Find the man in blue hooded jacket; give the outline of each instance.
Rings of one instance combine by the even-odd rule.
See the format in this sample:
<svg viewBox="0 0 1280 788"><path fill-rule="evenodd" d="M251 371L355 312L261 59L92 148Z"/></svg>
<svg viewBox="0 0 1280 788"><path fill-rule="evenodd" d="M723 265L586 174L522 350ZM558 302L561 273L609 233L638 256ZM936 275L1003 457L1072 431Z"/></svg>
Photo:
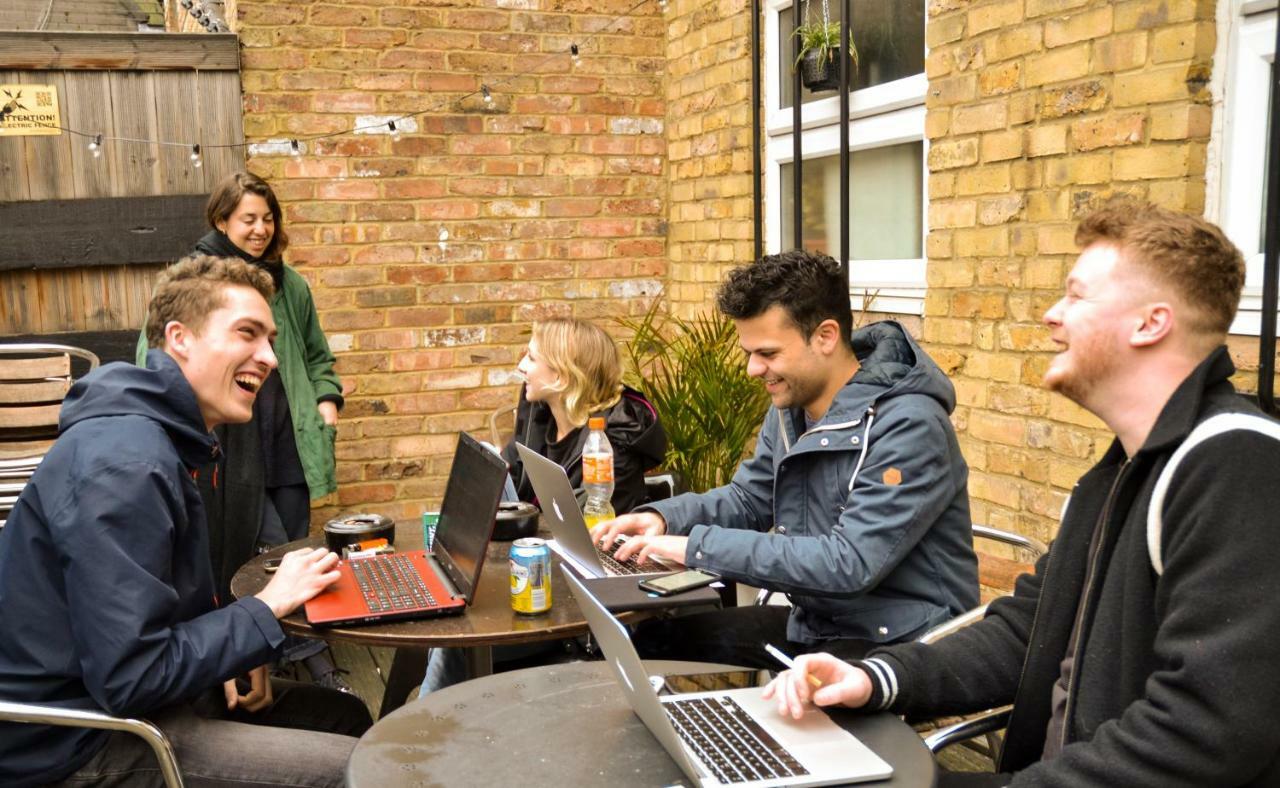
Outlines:
<svg viewBox="0 0 1280 788"><path fill-rule="evenodd" d="M256 596L217 606L202 505L193 477L219 453L212 427L250 419L255 394L276 362L270 342L275 330L267 300L273 291L269 276L240 261L195 256L164 272L149 307L147 367L111 363L74 384L60 413L60 435L19 498L0 536L0 698L149 719L170 737L188 785L341 785L347 756L370 720L359 700L319 687L271 685L264 666L276 657L285 637L277 621L336 580L336 556L322 549L286 554L272 581ZM94 783L155 784L160 780L155 758L142 740L124 732L8 723L0 724L0 784Z"/></svg>
<svg viewBox="0 0 1280 788"><path fill-rule="evenodd" d="M638 628L635 642L643 655L656 658L705 660L766 668L778 666L761 649L766 641L798 653L822 649L853 657L874 645L907 640L977 604L977 574L967 497L967 469L948 415L955 405L954 387L899 324L885 320L853 332L846 285L837 263L828 256L795 250L732 270L717 296L718 308L734 321L750 374L761 379L773 402L760 430L755 455L742 463L729 484L702 494L687 494L653 504L599 526L593 534L606 545L620 534L632 535L616 558L659 556L753 585L786 593L793 605L738 608L650 622Z"/></svg>

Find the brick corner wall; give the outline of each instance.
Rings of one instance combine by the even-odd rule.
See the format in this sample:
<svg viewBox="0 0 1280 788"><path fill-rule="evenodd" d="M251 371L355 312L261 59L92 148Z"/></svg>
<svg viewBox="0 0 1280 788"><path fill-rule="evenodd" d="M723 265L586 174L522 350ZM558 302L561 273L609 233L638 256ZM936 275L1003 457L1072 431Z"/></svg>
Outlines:
<svg viewBox="0 0 1280 788"><path fill-rule="evenodd" d="M975 520L1045 538L1053 537L1064 500L1077 478L1108 446L1112 437L1097 419L1039 384L1054 347L1039 319L1060 296L1061 286L1077 252L1073 240L1075 222L1102 199L1124 193L1180 210L1203 213L1211 108L1208 84L1216 35L1213 2L1057 0L929 0L926 134L929 138L928 285L923 331L927 346L955 381L960 403L954 418L971 471L970 490Z"/></svg>

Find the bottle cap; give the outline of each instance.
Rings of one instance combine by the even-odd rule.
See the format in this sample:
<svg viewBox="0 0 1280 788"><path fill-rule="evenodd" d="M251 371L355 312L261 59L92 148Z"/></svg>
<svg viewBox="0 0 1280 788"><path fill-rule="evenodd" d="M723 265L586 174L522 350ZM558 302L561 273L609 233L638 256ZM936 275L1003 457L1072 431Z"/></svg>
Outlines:
<svg viewBox="0 0 1280 788"><path fill-rule="evenodd" d="M590 430L603 430L605 425L605 419L602 417L590 417L588 424Z"/></svg>

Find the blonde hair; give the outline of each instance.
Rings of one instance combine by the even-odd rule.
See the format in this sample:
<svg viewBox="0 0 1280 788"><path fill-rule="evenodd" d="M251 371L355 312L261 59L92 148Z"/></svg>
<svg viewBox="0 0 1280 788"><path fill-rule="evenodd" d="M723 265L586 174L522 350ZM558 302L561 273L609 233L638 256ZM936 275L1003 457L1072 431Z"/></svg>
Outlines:
<svg viewBox="0 0 1280 788"><path fill-rule="evenodd" d="M590 414L610 407L620 400L622 390L620 357L613 339L594 323L568 318L553 318L533 324L532 334L541 355L550 369L559 376L559 384L552 389L561 393L566 413L575 428L586 424Z"/></svg>

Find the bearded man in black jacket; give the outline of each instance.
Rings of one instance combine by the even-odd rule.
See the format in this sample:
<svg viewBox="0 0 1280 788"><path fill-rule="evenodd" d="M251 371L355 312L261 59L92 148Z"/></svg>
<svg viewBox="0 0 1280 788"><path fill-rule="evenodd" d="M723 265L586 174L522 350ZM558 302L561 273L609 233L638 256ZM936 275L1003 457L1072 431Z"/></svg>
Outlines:
<svg viewBox="0 0 1280 788"><path fill-rule="evenodd" d="M765 691L785 714L800 716L808 703L887 709L916 718L972 712L1012 702L1013 709L997 775L945 774L944 786L1280 786L1280 729L1273 723L1280 692L1275 666L1280 663L1280 546L1272 522L1280 508L1280 426L1235 393L1229 378L1235 370L1223 342L1234 317L1244 280L1244 258L1219 229L1204 220L1146 205L1114 203L1082 220L1075 238L1082 251L1067 281L1065 296L1044 315L1051 337L1061 348L1044 375L1045 384L1100 417L1118 436L1105 457L1079 480L1064 512L1058 538L1031 574L1019 578L1013 596L993 602L984 620L932 645L909 644L872 651L864 661L849 663L821 654L801 657ZM823 687L811 692L806 676L820 679Z"/></svg>

